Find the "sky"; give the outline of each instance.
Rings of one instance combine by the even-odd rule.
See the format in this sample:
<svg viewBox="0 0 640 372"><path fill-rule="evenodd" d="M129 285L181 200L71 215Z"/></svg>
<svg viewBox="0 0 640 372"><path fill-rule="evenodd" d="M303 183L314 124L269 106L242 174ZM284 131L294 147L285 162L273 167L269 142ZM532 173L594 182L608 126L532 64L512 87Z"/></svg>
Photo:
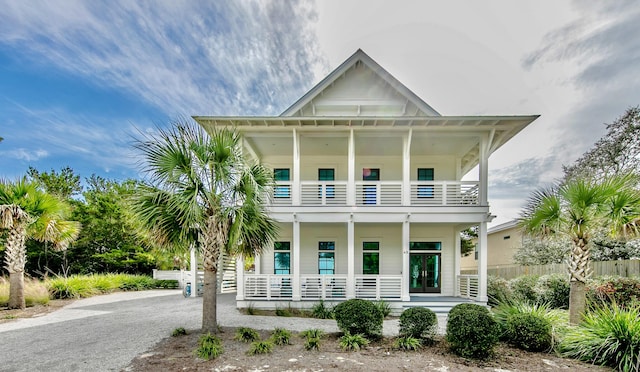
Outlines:
<svg viewBox="0 0 640 372"><path fill-rule="evenodd" d="M492 155L489 162L489 197L495 225L517 217L530 192L561 177L563 164L570 164L606 132L604 126L622 115L627 108L640 105L640 5L635 1L557 0L381 1L375 0L299 1L76 1L0 0L0 138L0 177L12 179L24 175L29 166L45 171L69 166L84 178L94 174L117 180L140 177L137 156L132 147L133 139L157 126L167 126L174 119L196 115L278 115L359 48L443 115L521 115L538 114L542 116Z"/></svg>

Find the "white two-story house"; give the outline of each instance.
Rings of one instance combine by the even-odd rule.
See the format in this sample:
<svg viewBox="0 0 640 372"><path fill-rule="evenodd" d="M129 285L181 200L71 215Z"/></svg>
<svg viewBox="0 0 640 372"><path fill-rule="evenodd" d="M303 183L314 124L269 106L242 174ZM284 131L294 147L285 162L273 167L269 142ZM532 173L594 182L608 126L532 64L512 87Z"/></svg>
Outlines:
<svg viewBox="0 0 640 372"><path fill-rule="evenodd" d="M487 164L491 154L539 116L535 115L521 116L443 116L408 89L362 51L360 49L279 116L253 117L223 117L195 116L195 120L206 129L223 126L236 128L242 135L245 154L272 168L277 181L269 211L280 224L279 236L273 247L255 259L255 272L246 273L241 259L237 265L237 307L273 308L286 306L309 307L320 300L335 302L353 298L383 299L397 309L412 304L436 307L459 300L486 302L487 224L492 219L487 198ZM479 224L478 275L460 275L460 230Z"/></svg>

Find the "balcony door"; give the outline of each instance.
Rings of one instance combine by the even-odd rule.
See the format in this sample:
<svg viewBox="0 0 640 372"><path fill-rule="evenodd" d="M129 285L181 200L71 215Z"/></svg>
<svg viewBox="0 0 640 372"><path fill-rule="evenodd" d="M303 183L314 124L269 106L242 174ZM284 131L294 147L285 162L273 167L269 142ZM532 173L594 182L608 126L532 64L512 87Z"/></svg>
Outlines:
<svg viewBox="0 0 640 372"><path fill-rule="evenodd" d="M368 205L377 205L377 189L378 185L369 185L365 184L363 187L363 204ZM380 181L380 168L363 168L363 175L362 177L363 181Z"/></svg>
<svg viewBox="0 0 640 372"><path fill-rule="evenodd" d="M319 199L331 199L335 198L335 185L329 184L323 183L325 184L319 186ZM335 181L335 169L329 168L318 168L318 181L322 182L331 181Z"/></svg>
<svg viewBox="0 0 640 372"><path fill-rule="evenodd" d="M409 279L410 286L410 293L441 293L441 253L411 253L410 256Z"/></svg>

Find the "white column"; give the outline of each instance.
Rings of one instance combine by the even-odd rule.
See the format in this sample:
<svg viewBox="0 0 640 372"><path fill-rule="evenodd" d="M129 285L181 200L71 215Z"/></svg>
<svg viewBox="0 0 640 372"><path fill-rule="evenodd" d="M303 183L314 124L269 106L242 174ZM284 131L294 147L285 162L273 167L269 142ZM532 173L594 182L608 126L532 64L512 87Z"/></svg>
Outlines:
<svg viewBox="0 0 640 372"><path fill-rule="evenodd" d="M483 135L480 140L479 153L479 193L480 205L485 207L488 203L488 153L489 155L488 146L488 139L486 135Z"/></svg>
<svg viewBox="0 0 640 372"><path fill-rule="evenodd" d="M197 259L196 250L192 244L190 251L190 257L191 289L191 293L190 297L196 298L197 294L197 281L198 263Z"/></svg>
<svg viewBox="0 0 640 372"><path fill-rule="evenodd" d="M293 258L292 286L292 301L300 301L301 297L301 292L300 288L301 284L300 277L300 253L301 249L300 244L300 224L294 214L293 231L293 250L292 254Z"/></svg>
<svg viewBox="0 0 640 372"><path fill-rule="evenodd" d="M236 288L236 301L240 301L244 300L244 263L244 257L239 255L236 259L236 281L237 279Z"/></svg>
<svg viewBox="0 0 640 372"><path fill-rule="evenodd" d="M298 131L293 127L293 180L291 192L292 198L292 205L297 206L301 205L300 165L300 136Z"/></svg>
<svg viewBox="0 0 640 372"><path fill-rule="evenodd" d="M487 240L487 222L481 222L479 226L478 239L478 296L480 301L488 301L487 292L487 257L488 253Z"/></svg>
<svg viewBox="0 0 640 372"><path fill-rule="evenodd" d="M354 227L353 216L350 216L348 223L347 234L348 249L347 256L347 265L348 269L347 274L347 286L346 295L347 299L355 298L355 254L354 231Z"/></svg>
<svg viewBox="0 0 640 372"><path fill-rule="evenodd" d="M254 258L254 273L257 275L261 274L261 259L260 255L255 255Z"/></svg>
<svg viewBox="0 0 640 372"><path fill-rule="evenodd" d="M347 195L347 205L351 206L355 206L355 146L354 131L355 130L351 129L349 134L348 147L348 162Z"/></svg>
<svg viewBox="0 0 640 372"><path fill-rule="evenodd" d="M460 275L461 253L461 247L460 230L456 227L454 230L454 243L455 248L454 259L454 272L453 279L455 291L455 297L460 295L458 284L458 276Z"/></svg>
<svg viewBox="0 0 640 372"><path fill-rule="evenodd" d="M409 214L405 220L402 225L402 269L402 301L410 301L409 285L410 267L410 252L409 248L410 238L410 229Z"/></svg>
<svg viewBox="0 0 640 372"><path fill-rule="evenodd" d="M403 147L402 180L403 181L402 188L402 205L406 206L410 206L411 185L410 183L411 175L410 176L411 167L410 150L412 137L412 129L409 129L409 131L403 139Z"/></svg>

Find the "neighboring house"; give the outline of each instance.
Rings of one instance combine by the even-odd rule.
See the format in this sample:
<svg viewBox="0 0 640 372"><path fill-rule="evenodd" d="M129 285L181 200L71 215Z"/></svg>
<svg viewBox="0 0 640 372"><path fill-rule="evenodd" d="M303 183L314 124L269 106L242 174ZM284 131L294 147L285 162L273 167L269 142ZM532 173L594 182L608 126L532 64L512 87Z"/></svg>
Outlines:
<svg viewBox="0 0 640 372"><path fill-rule="evenodd" d="M486 302L487 224L492 218L487 201L487 168L489 156L539 116L442 116L392 76L362 51L358 50L342 64L279 116L253 117L193 117L203 128L234 127L242 134L245 154L273 168L276 182L270 213L280 224L279 237L273 247L255 259L255 272L246 274L242 260L237 263L237 307L275 308L284 306L309 307L321 299L334 302L352 298L383 299L399 309L409 303L437 307L441 300ZM460 231L473 225L479 225L478 275L461 276ZM462 182L462 177L474 169L474 180Z"/></svg>
<svg viewBox="0 0 640 372"><path fill-rule="evenodd" d="M491 227L487 231L487 269L494 269L514 264L513 256L522 245L522 235L517 219ZM463 257L461 264L461 269L465 272L476 272L478 267L478 252L477 247L475 252L467 256Z"/></svg>

